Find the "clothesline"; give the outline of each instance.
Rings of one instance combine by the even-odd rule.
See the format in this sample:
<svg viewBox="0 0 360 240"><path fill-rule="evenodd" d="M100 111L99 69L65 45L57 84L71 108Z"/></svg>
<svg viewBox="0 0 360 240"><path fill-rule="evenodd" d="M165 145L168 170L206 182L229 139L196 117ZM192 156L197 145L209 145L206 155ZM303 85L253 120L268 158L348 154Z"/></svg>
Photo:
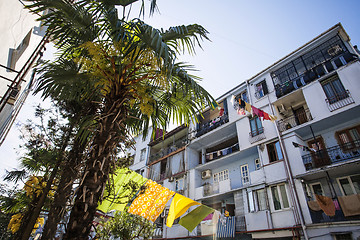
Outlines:
<svg viewBox="0 0 360 240"><path fill-rule="evenodd" d="M212 152L206 153L206 155L215 154L213 153L218 153L220 151L226 150L230 148L234 147L239 144L237 143L233 144L232 146L224 148L224 149L219 150Z"/></svg>
<svg viewBox="0 0 360 240"><path fill-rule="evenodd" d="M115 189L114 193L105 191L104 196L111 197L112 201L105 199L99 204L98 209L106 213L112 210L123 211L125 210L126 205L131 204L127 212L141 216L153 222L156 220L163 211L168 201L172 198L166 224L169 228L172 226L175 219L180 217L186 213L191 206L198 206L180 219L179 224L191 232L197 225L211 213L215 212L215 209L209 207L184 196L174 192L149 179L143 177L139 174L127 168L122 168L117 170L115 174L111 176L114 180ZM138 187L131 192L131 190L125 187L129 182L134 182L138 184ZM116 198L128 199L127 203L122 202L118 203L114 201ZM221 226L217 227L220 231L224 228L224 221ZM145 184L146 188L145 191L138 191ZM232 230L232 219L231 218L229 226ZM219 220L212 218L216 221Z"/></svg>
<svg viewBox="0 0 360 240"><path fill-rule="evenodd" d="M236 100L236 97L233 95L231 99L231 103L232 103L235 109L239 115L246 115L245 111L249 112L250 114L258 116L260 119L263 118L262 120L269 120L273 122L278 118L274 115L269 114L266 112L262 110L257 108L246 102L240 98L239 99L238 101L234 101Z"/></svg>

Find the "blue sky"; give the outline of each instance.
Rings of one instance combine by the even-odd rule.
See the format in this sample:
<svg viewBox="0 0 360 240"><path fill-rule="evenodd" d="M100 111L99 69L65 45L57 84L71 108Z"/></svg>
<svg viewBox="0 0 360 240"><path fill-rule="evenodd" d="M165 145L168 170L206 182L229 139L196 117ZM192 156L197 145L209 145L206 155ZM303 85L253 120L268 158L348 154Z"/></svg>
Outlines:
<svg viewBox="0 0 360 240"><path fill-rule="evenodd" d="M208 29L211 42L203 42L203 50L198 49L196 56L180 58L192 64L200 71L194 73L204 79L199 83L216 98L220 96L237 85L253 76L270 65L320 34L339 22L341 22L350 37L353 45L360 45L359 17L360 1L352 0L343 1L325 0L312 1L308 0L231 0L225 1L203 0L157 0L160 13L144 20L154 27L166 29L171 26L186 25L196 23ZM22 143L18 140L19 130L14 125L0 150L0 155L5 159L0 167L0 178L4 173L4 169L11 169L17 166L17 146ZM19 115L18 121L24 122L29 118L33 118L32 108L40 101L38 97L30 97ZM132 12L136 12L136 5L135 5Z"/></svg>

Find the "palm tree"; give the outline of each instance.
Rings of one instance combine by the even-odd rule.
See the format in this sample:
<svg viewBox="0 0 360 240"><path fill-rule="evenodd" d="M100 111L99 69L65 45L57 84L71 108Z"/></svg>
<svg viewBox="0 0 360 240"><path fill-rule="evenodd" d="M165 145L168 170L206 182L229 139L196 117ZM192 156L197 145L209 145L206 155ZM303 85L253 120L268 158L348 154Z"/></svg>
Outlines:
<svg viewBox="0 0 360 240"><path fill-rule="evenodd" d="M124 6L135 1L115 1L110 0L96 1L80 1L73 3L67 0L59 1L38 0L29 8L36 12L51 9L50 13L41 18L48 26L49 35L55 40L61 52L60 58L55 61L67 58L72 59L82 66L81 74L86 76L94 84L83 97L93 94L102 96L96 113L91 120L96 127L86 161L86 166L77 193L64 239L87 239L95 212L114 162L114 154L119 146L130 142L131 134L142 131L146 132L150 125L155 129L160 127L165 129L170 120L170 116L179 123L184 122L196 121L195 117L197 112L212 102L213 98L196 82L196 78L187 73L189 66L176 62L176 56L185 50L192 52L202 39L207 39L207 32L202 26L194 25L173 27L166 31L160 31L146 24L138 19L127 21L118 18L115 3L124 2ZM44 90L44 96L55 96L63 91L61 82L51 79L43 78L38 86L38 90Z"/></svg>

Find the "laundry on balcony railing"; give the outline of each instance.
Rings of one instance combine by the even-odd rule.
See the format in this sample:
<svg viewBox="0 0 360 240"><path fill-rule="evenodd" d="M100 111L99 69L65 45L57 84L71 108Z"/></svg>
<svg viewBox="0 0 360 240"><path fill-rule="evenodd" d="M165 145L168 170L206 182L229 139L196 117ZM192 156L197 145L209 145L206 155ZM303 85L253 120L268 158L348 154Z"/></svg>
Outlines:
<svg viewBox="0 0 360 240"><path fill-rule="evenodd" d="M339 145L324 149L304 155L302 157L306 170L317 168L335 163L341 162L343 161L355 159L360 157L360 140L356 140L358 141L349 142L345 144Z"/></svg>
<svg viewBox="0 0 360 240"><path fill-rule="evenodd" d="M227 155L231 153L239 150L239 144L237 143L229 147L212 152L208 153L206 153L205 157L207 162L210 161L220 158L222 156L223 156Z"/></svg>
<svg viewBox="0 0 360 240"><path fill-rule="evenodd" d="M239 115L246 115L245 111L249 112L250 114L258 116L261 120L262 117L262 120L269 120L273 122L278 118L274 115L269 114L260 109L257 108L244 101L240 98L239 101L236 101L236 96L233 95L231 99L231 103L232 103L234 107L237 111Z"/></svg>
<svg viewBox="0 0 360 240"><path fill-rule="evenodd" d="M292 128L303 124L312 120L312 116L309 110L304 110L303 112L297 113L285 118L281 119L278 120L278 125L279 131L281 131L282 132Z"/></svg>

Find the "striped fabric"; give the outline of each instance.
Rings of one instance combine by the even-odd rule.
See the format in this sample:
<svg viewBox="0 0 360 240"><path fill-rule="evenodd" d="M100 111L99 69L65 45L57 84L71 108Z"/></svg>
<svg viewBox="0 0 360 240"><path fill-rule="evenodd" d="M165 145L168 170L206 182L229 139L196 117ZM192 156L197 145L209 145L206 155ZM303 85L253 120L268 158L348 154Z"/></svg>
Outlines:
<svg viewBox="0 0 360 240"><path fill-rule="evenodd" d="M223 221L221 218L218 222L217 229L217 238L233 237L234 239L235 235L235 223L236 221L235 216L231 216L229 217L225 217L225 218Z"/></svg>

